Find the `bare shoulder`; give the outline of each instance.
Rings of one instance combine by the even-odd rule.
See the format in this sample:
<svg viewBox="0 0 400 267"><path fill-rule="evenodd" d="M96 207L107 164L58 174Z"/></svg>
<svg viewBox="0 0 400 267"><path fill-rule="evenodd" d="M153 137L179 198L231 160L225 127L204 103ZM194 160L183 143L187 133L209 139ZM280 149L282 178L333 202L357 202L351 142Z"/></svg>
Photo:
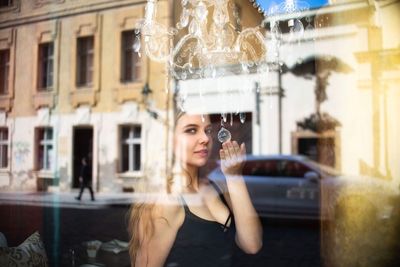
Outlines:
<svg viewBox="0 0 400 267"><path fill-rule="evenodd" d="M155 200L155 207L153 211L153 215L156 222L161 220L167 223L167 225L173 229L177 229L182 225L184 218L184 212L179 196L175 195L168 194L164 194L159 196Z"/></svg>
<svg viewBox="0 0 400 267"><path fill-rule="evenodd" d="M172 247L178 230L184 217L184 212L182 216L181 208L175 197L167 195L159 195L151 200L152 207L150 217L141 217L141 223L139 227L139 238L142 240L136 256L136 266L143 266L156 267L163 266L166 259L171 248Z"/></svg>
<svg viewBox="0 0 400 267"><path fill-rule="evenodd" d="M214 187L211 181L207 180L201 180L199 184L200 192L201 194L206 196L209 197L214 197L212 198L218 197L218 193L216 189Z"/></svg>
<svg viewBox="0 0 400 267"><path fill-rule="evenodd" d="M203 190L204 194L208 196L208 197L220 199L219 196L221 192L223 196L223 197L227 203L230 209L232 209L231 201L229 191L227 187L226 183L217 182L208 180L207 180L203 182L204 189ZM218 190L216 188L217 186Z"/></svg>

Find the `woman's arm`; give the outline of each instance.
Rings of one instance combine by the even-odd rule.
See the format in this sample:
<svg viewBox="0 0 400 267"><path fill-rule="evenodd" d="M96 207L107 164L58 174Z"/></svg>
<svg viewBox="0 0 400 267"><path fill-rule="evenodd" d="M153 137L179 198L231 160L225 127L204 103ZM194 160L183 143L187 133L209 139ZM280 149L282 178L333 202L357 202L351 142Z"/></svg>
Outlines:
<svg viewBox="0 0 400 267"><path fill-rule="evenodd" d="M136 256L135 267L162 267L164 264L167 258L175 240L176 234L183 221L184 214L180 206L160 204L156 204L153 211L152 218L154 225L154 231L151 236L148 236L148 223L141 219L139 223L139 236L141 241Z"/></svg>
<svg viewBox="0 0 400 267"><path fill-rule="evenodd" d="M244 163L246 153L244 143L239 147L236 141L228 141L222 144L223 148L220 150L221 164L221 169L225 176L229 193L231 206L234 216L237 231L236 236L236 241L239 247L245 252L251 254L257 253L262 248L262 227L258 215L255 210L250 198L245 182L242 175L242 170Z"/></svg>

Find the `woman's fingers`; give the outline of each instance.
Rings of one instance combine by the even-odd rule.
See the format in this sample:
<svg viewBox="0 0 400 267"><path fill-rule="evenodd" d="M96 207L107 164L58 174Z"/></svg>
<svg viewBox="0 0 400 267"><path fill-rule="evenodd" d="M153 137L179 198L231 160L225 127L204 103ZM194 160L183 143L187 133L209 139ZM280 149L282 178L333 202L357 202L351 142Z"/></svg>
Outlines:
<svg viewBox="0 0 400 267"><path fill-rule="evenodd" d="M232 143L235 153L236 156L239 160L241 155L240 151L240 148L237 142L235 141L232 142Z"/></svg>
<svg viewBox="0 0 400 267"><path fill-rule="evenodd" d="M240 146L240 154L242 158L243 162L246 158L246 150L245 143L242 143Z"/></svg>
<svg viewBox="0 0 400 267"><path fill-rule="evenodd" d="M234 143L235 141L233 142L228 142L227 144L228 148L231 158L231 160L236 161L237 161L237 155L238 157Z"/></svg>
<svg viewBox="0 0 400 267"><path fill-rule="evenodd" d="M243 154L244 152L244 155L246 151L245 148L245 143L242 143L240 147L241 153Z"/></svg>
<svg viewBox="0 0 400 267"><path fill-rule="evenodd" d="M224 169L229 167L227 155L224 149L220 149L219 152L221 160L221 167L225 168Z"/></svg>
<svg viewBox="0 0 400 267"><path fill-rule="evenodd" d="M229 169L232 163L232 160L228 145L227 143L230 141L228 141L222 144L223 150L222 148L222 153L220 151L220 156L221 154L224 156L220 158L222 160L221 164L225 169Z"/></svg>
<svg viewBox="0 0 400 267"><path fill-rule="evenodd" d="M236 141L228 141L222 144L222 145L225 157L225 159L230 161L233 162L241 161L245 152L244 144L243 143L241 147Z"/></svg>
<svg viewBox="0 0 400 267"><path fill-rule="evenodd" d="M225 155L226 160L230 160L232 157L232 156L230 152L228 144L231 141L228 141L222 144L222 145Z"/></svg>
<svg viewBox="0 0 400 267"><path fill-rule="evenodd" d="M219 152L221 160L224 161L226 159L225 154L223 149L220 149Z"/></svg>

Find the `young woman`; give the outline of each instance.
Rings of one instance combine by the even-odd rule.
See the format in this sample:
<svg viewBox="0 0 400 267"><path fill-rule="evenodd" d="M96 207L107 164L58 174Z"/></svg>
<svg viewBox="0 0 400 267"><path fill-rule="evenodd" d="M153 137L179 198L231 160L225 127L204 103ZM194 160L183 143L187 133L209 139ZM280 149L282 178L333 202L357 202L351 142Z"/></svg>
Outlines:
<svg viewBox="0 0 400 267"><path fill-rule="evenodd" d="M212 147L212 128L208 115L204 119L199 115L192 115L180 112L176 117L176 122L174 132L174 157L181 170L171 181L175 184L181 184L181 194L171 194L159 196L153 204L136 204L132 207L129 224L131 236L130 247L131 265L136 267L185 266L230 266L232 261L232 251L234 243L245 252L251 254L257 253L262 246L262 228L258 217L252 204L243 178L241 174L245 156L245 147L243 143L240 147L236 141L228 141L223 144L219 152L221 160L221 167L226 179L226 189L223 194L217 185L205 178L199 177L199 168L206 164ZM200 205L196 205L188 201L185 196L189 196L196 193L200 200Z"/></svg>

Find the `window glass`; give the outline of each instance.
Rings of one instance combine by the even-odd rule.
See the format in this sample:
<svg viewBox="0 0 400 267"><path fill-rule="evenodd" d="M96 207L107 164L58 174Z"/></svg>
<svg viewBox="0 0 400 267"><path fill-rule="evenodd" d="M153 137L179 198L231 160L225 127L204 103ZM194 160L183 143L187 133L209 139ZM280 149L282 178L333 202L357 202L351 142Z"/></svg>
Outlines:
<svg viewBox="0 0 400 267"><path fill-rule="evenodd" d="M92 84L93 76L93 72L94 40L94 36L90 36L86 37L79 37L77 40L77 86L89 86Z"/></svg>
<svg viewBox="0 0 400 267"><path fill-rule="evenodd" d="M0 50L0 95L4 95L8 93L9 75L10 54L10 50L6 49L8 50Z"/></svg>
<svg viewBox="0 0 400 267"><path fill-rule="evenodd" d="M140 254L144 260L136 266L265 266L350 267L400 266L400 59L400 0L179 0L175 1L135 0L0 0L0 255L4 252L1 232L5 235L9 248L17 248L36 231L40 234L48 266L133 266L133 251L154 236L154 246L172 254L163 256L161 250ZM157 244L158 232L171 237L169 246ZM155 256L164 258L166 262L154 263ZM246 154L243 164L239 150ZM159 231L157 222L166 227ZM170 214L156 215L160 210Z"/></svg>
<svg viewBox="0 0 400 267"><path fill-rule="evenodd" d="M134 165L133 169L136 171L138 171L140 170L141 158L141 148L140 144L135 144L134 147Z"/></svg>
<svg viewBox="0 0 400 267"><path fill-rule="evenodd" d="M53 85L53 43L42 43L44 44L39 44L39 50L38 83L38 89L41 90L50 90Z"/></svg>
<svg viewBox="0 0 400 267"><path fill-rule="evenodd" d="M0 168L7 168L8 166L8 148L9 144L8 139L8 129L6 128L0 128Z"/></svg>
<svg viewBox="0 0 400 267"><path fill-rule="evenodd" d="M13 5L13 0L0 0L0 8L5 7L9 7Z"/></svg>
<svg viewBox="0 0 400 267"><path fill-rule="evenodd" d="M139 126L135 126L134 129L134 138L140 138L141 136L141 127Z"/></svg>
<svg viewBox="0 0 400 267"><path fill-rule="evenodd" d="M123 144L122 147L121 156L122 166L121 171L124 172L128 172L129 170L129 145L125 144Z"/></svg>
<svg viewBox="0 0 400 267"><path fill-rule="evenodd" d="M53 161L53 129L51 128L38 128L36 132L37 136L38 143L36 144L38 149L37 160L37 162L39 170L51 170Z"/></svg>
<svg viewBox="0 0 400 267"><path fill-rule="evenodd" d="M141 136L140 134L141 130L141 126L133 125L125 125L121 127L121 140L120 138L121 146L121 172L127 172L140 171L141 167Z"/></svg>
<svg viewBox="0 0 400 267"><path fill-rule="evenodd" d="M133 50L134 44L140 38L140 34L138 34L136 30L129 30L124 32L123 30L121 38L122 38L121 43L121 82L132 82L137 80L140 76L140 68L141 64L140 58L137 53Z"/></svg>

